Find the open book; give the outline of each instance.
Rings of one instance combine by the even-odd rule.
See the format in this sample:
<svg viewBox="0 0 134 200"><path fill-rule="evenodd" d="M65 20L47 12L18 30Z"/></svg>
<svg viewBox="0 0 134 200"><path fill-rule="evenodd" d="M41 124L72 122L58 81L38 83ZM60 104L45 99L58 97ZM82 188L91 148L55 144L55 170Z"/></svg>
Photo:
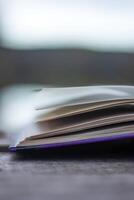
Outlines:
<svg viewBox="0 0 134 200"><path fill-rule="evenodd" d="M23 128L18 132L14 134L11 146L9 147L13 150L31 148L49 148L61 146L75 145L79 144L106 141L118 139L123 138L134 137L134 86L87 86L85 87L75 87L53 88L44 88L39 91L35 91L35 96L39 98L40 103L34 108L36 113L36 117L34 121Z"/></svg>

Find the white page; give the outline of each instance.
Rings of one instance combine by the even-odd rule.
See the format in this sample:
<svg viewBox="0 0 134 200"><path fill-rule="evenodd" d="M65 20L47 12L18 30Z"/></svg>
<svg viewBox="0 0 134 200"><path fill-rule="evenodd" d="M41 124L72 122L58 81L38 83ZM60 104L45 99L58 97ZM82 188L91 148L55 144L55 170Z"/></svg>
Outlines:
<svg viewBox="0 0 134 200"><path fill-rule="evenodd" d="M36 99L35 108L38 109L54 108L54 107L71 105L75 105L87 103L99 102L111 100L124 99L134 99L134 87L132 86L87 86L85 87L73 87L53 88L45 88L41 90L42 91L36 93Z"/></svg>

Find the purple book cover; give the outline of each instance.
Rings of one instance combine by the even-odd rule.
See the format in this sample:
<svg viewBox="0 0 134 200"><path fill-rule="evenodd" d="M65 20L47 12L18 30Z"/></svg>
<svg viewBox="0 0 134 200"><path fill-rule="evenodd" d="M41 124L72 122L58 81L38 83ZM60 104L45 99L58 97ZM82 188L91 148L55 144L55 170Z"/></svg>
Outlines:
<svg viewBox="0 0 134 200"><path fill-rule="evenodd" d="M32 146L22 147L24 146L20 147L10 147L10 150L13 151L29 149L44 149L55 148L62 147L71 146L92 143L102 142L106 142L116 140L126 139L130 138L134 138L134 133L128 134L123 134L111 136L100 137L80 140L67 142L58 143L50 144L45 144Z"/></svg>

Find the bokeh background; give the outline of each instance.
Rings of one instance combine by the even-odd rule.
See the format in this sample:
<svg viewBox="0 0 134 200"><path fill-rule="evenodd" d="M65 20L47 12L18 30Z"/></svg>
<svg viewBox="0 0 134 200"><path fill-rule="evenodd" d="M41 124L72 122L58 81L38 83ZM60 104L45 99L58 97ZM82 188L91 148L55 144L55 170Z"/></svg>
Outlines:
<svg viewBox="0 0 134 200"><path fill-rule="evenodd" d="M128 0L127 1L123 0L115 1L97 0L93 1L89 0L70 0L66 1L56 0L0 0L0 87L7 86L14 84L28 83L56 85L60 86L81 85L119 84L129 84L133 85L134 81L133 75L134 71L134 1Z"/></svg>

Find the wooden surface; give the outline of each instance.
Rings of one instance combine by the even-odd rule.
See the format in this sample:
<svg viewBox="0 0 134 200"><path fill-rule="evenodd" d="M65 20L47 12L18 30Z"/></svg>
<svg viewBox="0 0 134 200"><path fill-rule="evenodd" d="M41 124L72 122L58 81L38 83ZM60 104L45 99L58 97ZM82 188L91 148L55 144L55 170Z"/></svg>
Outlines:
<svg viewBox="0 0 134 200"><path fill-rule="evenodd" d="M26 152L22 154L17 154L9 153L5 148L0 154L0 199L3 200L12 199L16 200L37 199L58 199L56 200L65 199L110 199L110 200L117 199L133 199L134 197L134 145L133 141L124 141L122 142L118 142L106 144L81 146L79 147L64 149L35 152Z"/></svg>

